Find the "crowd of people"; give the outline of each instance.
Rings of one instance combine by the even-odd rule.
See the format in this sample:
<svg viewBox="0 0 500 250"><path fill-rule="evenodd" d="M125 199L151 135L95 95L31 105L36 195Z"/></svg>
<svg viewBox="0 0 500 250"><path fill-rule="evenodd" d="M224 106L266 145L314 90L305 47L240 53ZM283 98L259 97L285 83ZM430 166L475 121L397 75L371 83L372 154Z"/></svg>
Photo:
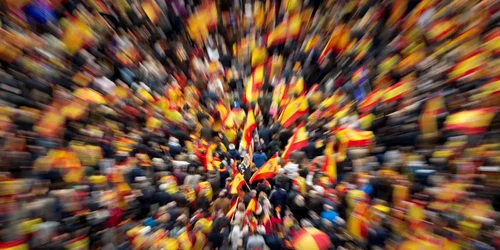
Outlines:
<svg viewBox="0 0 500 250"><path fill-rule="evenodd" d="M264 0L202 0L2 0L0 14L0 79L0 249L185 249L300 249L500 249L499 209L500 128L496 114L500 105L500 53L499 2L494 0Z"/></svg>

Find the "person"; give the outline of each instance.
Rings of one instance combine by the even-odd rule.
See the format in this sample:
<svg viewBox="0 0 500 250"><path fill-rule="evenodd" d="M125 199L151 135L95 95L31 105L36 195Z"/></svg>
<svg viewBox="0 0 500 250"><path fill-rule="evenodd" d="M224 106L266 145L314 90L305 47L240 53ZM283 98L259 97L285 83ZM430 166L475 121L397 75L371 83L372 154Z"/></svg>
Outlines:
<svg viewBox="0 0 500 250"><path fill-rule="evenodd" d="M226 197L226 192L227 191L223 190L219 192L219 197L214 201L213 208L216 211L221 210L224 215L228 213L230 209L231 204L230 200Z"/></svg>
<svg viewBox="0 0 500 250"><path fill-rule="evenodd" d="M275 185L275 189L272 191L269 199L271 203L274 207L281 207L283 212L286 206L287 202L287 195L286 190L282 188L280 183L278 183Z"/></svg>
<svg viewBox="0 0 500 250"><path fill-rule="evenodd" d="M273 134L272 139L273 140L268 143L270 144L267 144L268 153L268 157L271 157L280 151L282 146L281 142L279 139L279 135L277 134Z"/></svg>
<svg viewBox="0 0 500 250"><path fill-rule="evenodd" d="M268 246L265 243L264 237L261 235L255 232L255 230L250 230L250 235L247 240L246 249L251 250L255 250L264 249Z"/></svg>
<svg viewBox="0 0 500 250"><path fill-rule="evenodd" d="M252 160L255 165L255 166L258 170L267 160L267 157L260 146L258 146L253 154L253 160Z"/></svg>

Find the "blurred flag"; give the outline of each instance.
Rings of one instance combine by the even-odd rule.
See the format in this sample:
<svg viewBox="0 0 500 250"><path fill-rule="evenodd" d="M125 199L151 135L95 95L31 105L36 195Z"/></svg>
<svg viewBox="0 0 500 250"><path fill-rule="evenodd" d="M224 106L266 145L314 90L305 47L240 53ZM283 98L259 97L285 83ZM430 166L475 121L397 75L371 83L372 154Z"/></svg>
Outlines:
<svg viewBox="0 0 500 250"><path fill-rule="evenodd" d="M364 131L355 129L347 128L340 128L335 131L336 136L339 140L339 145L337 161L341 162L345 159L348 146L349 147L365 147L369 145L373 140L374 136L372 131Z"/></svg>
<svg viewBox="0 0 500 250"><path fill-rule="evenodd" d="M484 46L488 54L494 56L500 56L500 28L497 27L487 34L484 39Z"/></svg>
<svg viewBox="0 0 500 250"><path fill-rule="evenodd" d="M408 78L407 78L394 85L387 89L382 97L382 102L390 103L401 99L413 90L413 88L414 88L412 79Z"/></svg>
<svg viewBox="0 0 500 250"><path fill-rule="evenodd" d="M0 243L0 249L5 250L29 250L29 246L27 241L26 243L26 239L22 239L20 240L5 242Z"/></svg>
<svg viewBox="0 0 500 250"><path fill-rule="evenodd" d="M67 47L69 53L74 54L78 52L81 48L90 42L93 38L92 32L89 26L84 22L78 18L68 17L69 19L64 28L64 32L62 36L61 40Z"/></svg>
<svg viewBox="0 0 500 250"><path fill-rule="evenodd" d="M471 135L476 134L481 134L487 130L493 118L496 114L498 108L482 108L478 109L463 111L449 115L446 119L445 124L445 130L452 130Z"/></svg>
<svg viewBox="0 0 500 250"><path fill-rule="evenodd" d="M335 157L334 152L334 148L333 141L331 141L327 143L327 144L324 151L324 158L325 156L324 163L322 168L322 172L326 174L330 179L332 182L336 182L337 176L337 170Z"/></svg>
<svg viewBox="0 0 500 250"><path fill-rule="evenodd" d="M304 94L294 99L288 104L286 106L282 112L281 113L278 119L279 121L283 126L283 127L287 128L291 125L300 117L308 114L308 103L306 98Z"/></svg>
<svg viewBox="0 0 500 250"><path fill-rule="evenodd" d="M45 115L41 116L40 120L37 123L34 128L34 131L38 133L40 136L47 137L52 137L57 135L61 130L65 122L65 118L57 109L53 107L49 107L45 113Z"/></svg>
<svg viewBox="0 0 500 250"><path fill-rule="evenodd" d="M308 134L305 127L304 122L302 122L296 129L296 130L292 136L289 140L287 145L286 146L281 158L286 159L288 159L291 153L304 147L307 146L308 142Z"/></svg>
<svg viewBox="0 0 500 250"><path fill-rule="evenodd" d="M403 28L404 30L408 30L414 27L417 27L417 23L419 19L425 11L434 5L435 0L423 0L418 3L418 5L407 15L403 24Z"/></svg>
<svg viewBox="0 0 500 250"><path fill-rule="evenodd" d="M451 67L448 74L450 81L456 81L465 78L472 78L476 79L476 78L481 76L481 73L484 69L486 65L485 54L482 49L479 49L469 54L463 59L456 64ZM468 79L471 80L473 79Z"/></svg>
<svg viewBox="0 0 500 250"><path fill-rule="evenodd" d="M278 163L278 157L276 153L274 156L273 156L253 174L249 181L252 185L253 181L265 179L269 179L274 177L277 171Z"/></svg>
<svg viewBox="0 0 500 250"><path fill-rule="evenodd" d="M255 1L254 4L254 27L260 30L262 30L264 26L266 17L265 16L264 7L261 1Z"/></svg>
<svg viewBox="0 0 500 250"><path fill-rule="evenodd" d="M456 31L457 27L454 20L449 18L444 18L437 20L430 25L426 30L426 34L427 39L433 43L436 43L442 41L446 39Z"/></svg>
<svg viewBox="0 0 500 250"><path fill-rule="evenodd" d="M76 100L72 100L74 101L71 101L63 107L60 109L62 115L66 117L66 119L74 120L78 120L82 118L86 113L88 105L85 101L81 103Z"/></svg>
<svg viewBox="0 0 500 250"><path fill-rule="evenodd" d="M307 192L307 186L305 178L304 178L300 176L297 176L292 179L292 184L295 188L296 187L300 194L305 195Z"/></svg>
<svg viewBox="0 0 500 250"><path fill-rule="evenodd" d="M230 185L230 194L238 194L240 191L242 187L242 186L246 184L246 182L242 174L241 173L237 173L234 177L233 180Z"/></svg>
<svg viewBox="0 0 500 250"><path fill-rule="evenodd" d="M302 22L300 13L297 13L290 16L271 31L268 36L267 45L269 47L279 45L284 43L288 39L295 39L299 36L301 28Z"/></svg>
<svg viewBox="0 0 500 250"><path fill-rule="evenodd" d="M247 216L251 214L253 212L257 211L259 205L256 197L253 197L250 201L247 207L245 215Z"/></svg>
<svg viewBox="0 0 500 250"><path fill-rule="evenodd" d="M354 61L358 62L365 58L371 48L371 47L373 43L373 38L370 37L366 35L355 45L354 50L355 56Z"/></svg>
<svg viewBox="0 0 500 250"><path fill-rule="evenodd" d="M345 26L344 24L339 24L335 26L335 27L328 42L325 47L321 53L319 57L318 62L322 61L325 56L331 51L337 48L337 44Z"/></svg>
<svg viewBox="0 0 500 250"><path fill-rule="evenodd" d="M256 128L256 123L254 114L252 109L250 108L248 112L241 140L240 147L245 150L248 150L249 146L252 144L253 132Z"/></svg>
<svg viewBox="0 0 500 250"><path fill-rule="evenodd" d="M368 112L374 108L379 102L384 94L385 91L381 89L378 89L374 90L370 93L368 95L365 99L358 104L358 110L361 112Z"/></svg>
<svg viewBox="0 0 500 250"><path fill-rule="evenodd" d="M208 171L212 171L216 170L215 161L213 155L213 153L217 147L217 144L213 143L207 148L205 157L206 161L206 170Z"/></svg>
<svg viewBox="0 0 500 250"><path fill-rule="evenodd" d="M422 134L434 133L437 132L437 122L436 117L445 111L444 98L440 94L436 96L429 99L426 103L422 112L420 119L420 126Z"/></svg>
<svg viewBox="0 0 500 250"><path fill-rule="evenodd" d="M252 68L254 68L264 63L267 58L267 48L264 46L260 47L257 47L252 50L251 64ZM264 67L262 66L261 66L262 68Z"/></svg>
<svg viewBox="0 0 500 250"><path fill-rule="evenodd" d="M106 101L103 95L102 95L96 91L90 88L77 88L73 93L74 96L79 98L87 102L97 104L104 104L107 102Z"/></svg>
<svg viewBox="0 0 500 250"><path fill-rule="evenodd" d="M67 243L66 242L65 248L68 249L89 249L89 238L85 235L78 237L71 240Z"/></svg>
<svg viewBox="0 0 500 250"><path fill-rule="evenodd" d="M409 0L394 0L392 3L391 11L388 19L386 23L388 27L395 27L396 23L403 17L407 9L408 1Z"/></svg>
<svg viewBox="0 0 500 250"><path fill-rule="evenodd" d="M236 199L232 201L230 210L228 212L226 215L226 217L230 219L230 221L233 217L233 216L237 210L237 209L239 202L239 197L236 198Z"/></svg>
<svg viewBox="0 0 500 250"><path fill-rule="evenodd" d="M143 0L141 4L141 6L144 12L149 19L153 24L157 24L158 22L159 16L161 15L161 11L159 7L154 0Z"/></svg>
<svg viewBox="0 0 500 250"><path fill-rule="evenodd" d="M271 0L271 1L273 1L267 9L267 5L269 5L269 0L266 2L266 12L267 14L265 22L265 27L269 29L269 28L273 28L275 24L276 6L276 2Z"/></svg>
<svg viewBox="0 0 500 250"><path fill-rule="evenodd" d="M258 98L260 90L262 86L265 79L264 76L264 66L260 65L253 70L252 74L249 78L245 87L245 89L244 102L251 103L256 102Z"/></svg>

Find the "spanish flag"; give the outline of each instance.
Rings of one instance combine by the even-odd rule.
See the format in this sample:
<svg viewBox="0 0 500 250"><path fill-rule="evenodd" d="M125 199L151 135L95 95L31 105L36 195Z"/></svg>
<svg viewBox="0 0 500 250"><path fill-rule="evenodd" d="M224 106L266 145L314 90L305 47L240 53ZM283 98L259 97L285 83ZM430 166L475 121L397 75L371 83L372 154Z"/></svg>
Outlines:
<svg viewBox="0 0 500 250"><path fill-rule="evenodd" d="M47 137L52 137L58 134L62 128L65 122L65 118L57 109L53 107L49 107L48 109L35 126L34 131L38 133L40 136Z"/></svg>
<svg viewBox="0 0 500 250"><path fill-rule="evenodd" d="M434 42L439 42L447 38L454 33L457 27L455 24L454 20L449 18L443 18L441 19L436 21L426 29L426 36L431 42L436 43Z"/></svg>
<svg viewBox="0 0 500 250"><path fill-rule="evenodd" d="M258 207L258 205L259 205L256 197L253 197L250 201L248 205L245 213L247 216L251 214L251 212L253 212L257 211Z"/></svg>
<svg viewBox="0 0 500 250"><path fill-rule="evenodd" d="M445 124L445 130L454 130L463 133L471 135L476 134L480 134L486 131L495 115L497 111L497 108L494 107L490 108L483 108L471 110L463 111L449 115L446 119Z"/></svg>
<svg viewBox="0 0 500 250"><path fill-rule="evenodd" d="M60 110L61 114L65 116L67 119L74 120L78 120L82 118L86 113L88 105L88 104L84 102L79 102L78 100L75 100L71 101L67 104Z"/></svg>
<svg viewBox="0 0 500 250"><path fill-rule="evenodd" d="M384 90L380 89L375 89L377 90L374 90L363 100L358 104L358 110L361 112L368 112L374 108L379 102L384 94Z"/></svg>
<svg viewBox="0 0 500 250"><path fill-rule="evenodd" d="M369 51L372 46L373 42L373 38L372 38L368 36L364 36L356 45L354 49L355 56L354 61L358 62L359 61L363 59L367 55Z"/></svg>
<svg viewBox="0 0 500 250"><path fill-rule="evenodd" d="M251 103L256 102L258 98L260 89L261 88L265 78L264 77L264 67L265 66L261 65L257 67L256 67L253 72L251 76L249 78L245 87L245 89L244 102Z"/></svg>
<svg viewBox="0 0 500 250"><path fill-rule="evenodd" d="M322 61L325 56L328 55L329 52L336 49L337 47L338 42L345 26L344 24L337 24L334 29L328 42L319 57L318 62Z"/></svg>
<svg viewBox="0 0 500 250"><path fill-rule="evenodd" d="M258 47L254 48L252 52L251 63L252 68L256 67L262 64L266 61L267 57L267 48L264 46L260 47ZM263 66L261 66L262 68L263 71ZM262 79L261 82L263 81Z"/></svg>
<svg viewBox="0 0 500 250"><path fill-rule="evenodd" d="M0 249L5 250L29 250L29 247L27 242L26 239L23 239L14 241L6 242L0 242Z"/></svg>
<svg viewBox="0 0 500 250"><path fill-rule="evenodd" d="M382 102L390 103L401 99L413 90L414 86L413 87L413 82L411 78L406 78L387 89L387 90L382 97Z"/></svg>
<svg viewBox="0 0 500 250"><path fill-rule="evenodd" d="M246 113L242 108L238 107L234 107L231 112L234 119L238 128L242 125L244 120L245 120L246 114Z"/></svg>
<svg viewBox="0 0 500 250"><path fill-rule="evenodd" d="M237 210L237 209L239 202L239 197L238 197L234 200L233 200L231 204L232 204L230 209L226 215L226 217L230 219L230 221L233 217L233 216Z"/></svg>
<svg viewBox="0 0 500 250"><path fill-rule="evenodd" d="M245 124L243 131L243 134L241 140L240 147L246 150L248 150L249 147L252 142L253 132L256 128L256 123L254 114L252 109L250 108L248 112Z"/></svg>
<svg viewBox="0 0 500 250"><path fill-rule="evenodd" d="M364 66L361 67L353 73L352 80L352 82L356 85L362 84L363 82L367 81L366 71Z"/></svg>
<svg viewBox="0 0 500 250"><path fill-rule="evenodd" d="M270 28L274 27L275 21L276 9L276 5L275 1L272 1L271 5L270 3L270 7L268 7L269 4L269 0L266 3L266 10L267 14L265 22L265 28Z"/></svg>
<svg viewBox="0 0 500 250"><path fill-rule="evenodd" d="M398 21L403 17L407 9L408 0L394 0L392 4L391 11L391 13L386 23L389 27L391 27L395 26Z"/></svg>
<svg viewBox="0 0 500 250"><path fill-rule="evenodd" d="M278 157L276 153L273 157L272 157L263 165L253 174L249 181L251 185L254 181L258 180L267 179L274 177L278 169Z"/></svg>
<svg viewBox="0 0 500 250"><path fill-rule="evenodd" d="M89 247L89 240L87 236L85 235L78 237L68 242L65 247L66 249L71 250L88 249Z"/></svg>
<svg viewBox="0 0 500 250"><path fill-rule="evenodd" d="M481 76L481 72L485 67L486 63L484 52L480 48L468 55L463 59L452 67L449 72L448 76L451 81L456 81L466 77L472 77L476 78Z"/></svg>
<svg viewBox="0 0 500 250"><path fill-rule="evenodd" d="M435 0L424 0L419 3L405 19L404 23L403 24L403 28L404 30L408 30L412 28L417 26L417 22L418 20L424 12L434 4Z"/></svg>
<svg viewBox="0 0 500 250"><path fill-rule="evenodd" d="M374 136L372 131L365 131L348 128L340 128L335 131L336 136L339 140L339 145L337 161L341 162L345 159L348 146L349 147L366 147L371 143Z"/></svg>
<svg viewBox="0 0 500 250"><path fill-rule="evenodd" d="M335 157L334 155L333 142L328 142L326 146L324 152L325 156L324 163L322 169L323 172L329 177L331 181L336 181L337 175L337 171Z"/></svg>
<svg viewBox="0 0 500 250"><path fill-rule="evenodd" d="M283 160L284 159L288 159L291 153L304 147L307 146L308 142L308 135L303 121L297 128L295 132L289 140L289 141L282 155Z"/></svg>
<svg viewBox="0 0 500 250"><path fill-rule="evenodd" d="M159 7L156 3L155 1L151 0L144 0L146 1L142 1L141 7L148 18L153 24L157 24L159 19L160 14L161 16L161 11Z"/></svg>
<svg viewBox="0 0 500 250"><path fill-rule="evenodd" d="M436 95L438 96L433 97L427 101L424 107L422 114L420 118L420 126L422 134L434 133L437 132L437 125L436 116L441 113L445 112L444 98L440 95Z"/></svg>
<svg viewBox="0 0 500 250"><path fill-rule="evenodd" d="M279 45L284 43L288 39L297 39L300 34L302 23L302 19L300 13L295 13L290 16L281 23L273 30L272 30L268 36L267 45L269 47Z"/></svg>
<svg viewBox="0 0 500 250"><path fill-rule="evenodd" d="M230 185L230 194L239 194L237 193L241 190L242 186L246 184L246 182L242 174L241 173L238 173L234 176L233 180Z"/></svg>
<svg viewBox="0 0 500 250"><path fill-rule="evenodd" d="M500 28L497 27L486 35L484 39L484 44L486 51L490 54L494 56L499 56L500 54Z"/></svg>
<svg viewBox="0 0 500 250"><path fill-rule="evenodd" d="M258 1L257 0L254 4L254 24L256 29L262 30L264 26L265 22L264 6L263 6L262 2Z"/></svg>
<svg viewBox="0 0 500 250"><path fill-rule="evenodd" d="M296 177L292 179L292 185L296 187L300 194L305 195L307 192L307 187L305 178L304 178L300 176L296 176Z"/></svg>
<svg viewBox="0 0 500 250"><path fill-rule="evenodd" d="M213 156L213 152L217 146L217 144L213 143L208 147L207 148L205 153L206 169L208 171L214 171L215 169Z"/></svg>
<svg viewBox="0 0 500 250"><path fill-rule="evenodd" d="M278 120L283 126L283 127L287 128L291 125L300 117L308 114L308 104L307 99L305 95L301 95L293 100L287 105L286 106L280 115L278 119Z"/></svg>

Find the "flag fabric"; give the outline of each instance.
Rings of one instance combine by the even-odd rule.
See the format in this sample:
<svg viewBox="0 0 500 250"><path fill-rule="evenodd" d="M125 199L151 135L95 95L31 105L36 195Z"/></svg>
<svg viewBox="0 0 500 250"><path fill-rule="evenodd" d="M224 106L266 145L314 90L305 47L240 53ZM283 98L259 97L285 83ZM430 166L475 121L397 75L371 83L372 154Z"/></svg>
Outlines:
<svg viewBox="0 0 500 250"><path fill-rule="evenodd" d="M266 187L271 188L272 188L271 184L269 182L269 180L268 182L265 178L264 181L261 183L264 184Z"/></svg>
<svg viewBox="0 0 500 250"><path fill-rule="evenodd" d="M89 242L90 244L89 238L85 235L78 237L71 240L65 245L66 249L88 249L89 247Z"/></svg>
<svg viewBox="0 0 500 250"><path fill-rule="evenodd" d="M288 104L286 106L280 115L278 119L280 123L281 123L283 127L287 128L291 125L300 117L304 115L308 114L308 104L307 99L304 94L294 99Z"/></svg>
<svg viewBox="0 0 500 250"><path fill-rule="evenodd" d="M232 168L232 173L234 174L239 173L237 166L237 160L235 159L233 159Z"/></svg>
<svg viewBox="0 0 500 250"><path fill-rule="evenodd" d="M297 176L292 179L292 185L297 188L298 191L303 195L305 195L307 192L307 187L305 178L304 178L300 176Z"/></svg>
<svg viewBox="0 0 500 250"><path fill-rule="evenodd" d="M295 132L289 140L287 145L286 146L281 158L286 159L288 159L292 152L299 150L304 147L307 146L308 142L308 135L303 121L297 128Z"/></svg>
<svg viewBox="0 0 500 250"><path fill-rule="evenodd" d="M453 19L449 18L443 18L438 20L437 20L426 29L426 36L429 40L430 41L434 43L442 41L447 38L456 31L457 25L455 25L455 21Z"/></svg>
<svg viewBox="0 0 500 250"><path fill-rule="evenodd" d="M358 104L358 110L361 112L368 112L374 108L379 102L383 96L384 94L384 90L380 89L376 89L369 93L367 97Z"/></svg>
<svg viewBox="0 0 500 250"><path fill-rule="evenodd" d="M270 3L270 7L266 8L267 15L266 17L265 24L265 28L270 28L274 27L275 21L276 9L276 5L275 1L272 1L271 5ZM266 3L266 7L268 5L269 1L267 1Z"/></svg>
<svg viewBox="0 0 500 250"><path fill-rule="evenodd" d="M253 197L250 201L247 207L246 212L245 211L246 216L250 215L251 213L257 211L258 207L258 205L259 205L256 197Z"/></svg>
<svg viewBox="0 0 500 250"><path fill-rule="evenodd" d="M258 180L267 179L274 177L278 169L278 157L276 153L273 157L272 157L253 174L249 181L251 185L254 181Z"/></svg>
<svg viewBox="0 0 500 250"><path fill-rule="evenodd" d="M300 13L295 13L290 16L281 23L270 32L267 39L267 46L269 47L279 45L284 43L288 39L294 39L298 38L301 29L302 21Z"/></svg>
<svg viewBox="0 0 500 250"><path fill-rule="evenodd" d="M437 95L437 96L430 98L426 103L422 112L420 119L420 126L422 134L426 134L433 133L437 132L437 125L436 116L444 112L445 110L445 106L443 97L441 95Z"/></svg>
<svg viewBox="0 0 500 250"><path fill-rule="evenodd" d="M459 62L451 67L448 74L448 78L452 81L457 81L464 78L472 78L476 79L476 78L481 76L481 72L486 66L485 61L486 63L484 52L482 49L479 49L469 54L463 59Z"/></svg>
<svg viewBox="0 0 500 250"><path fill-rule="evenodd" d="M313 227L307 227L300 230L293 236L292 241L292 249L303 249L326 250L331 248L331 242L329 236L325 233Z"/></svg>
<svg viewBox="0 0 500 250"><path fill-rule="evenodd" d="M413 90L413 81L410 80L412 79L406 78L408 79L403 79L403 80L387 89L382 97L382 102L388 103L396 101L401 99Z"/></svg>
<svg viewBox="0 0 500 250"><path fill-rule="evenodd" d="M353 50L355 54L354 61L357 62L358 62L365 58L369 51L372 46L373 42L373 38L372 38L368 36L364 36L356 45Z"/></svg>
<svg viewBox="0 0 500 250"><path fill-rule="evenodd" d="M55 107L48 107L48 109L43 117L42 115L40 119L37 123L34 128L34 131L38 133L41 136L48 137L52 137L58 134L61 130L62 129L65 122L65 116L60 113Z"/></svg>
<svg viewBox="0 0 500 250"><path fill-rule="evenodd" d="M264 67L265 66L261 65L256 67L249 78L245 87L245 92L244 99L243 101L247 103L253 103L257 101L259 94L260 88L261 88L265 78L264 77Z"/></svg>
<svg viewBox="0 0 500 250"><path fill-rule="evenodd" d="M374 137L373 132L369 131L364 131L355 129L347 128L340 128L335 131L336 136L339 140L339 145L337 161L339 162L343 161L346 157L347 147L365 147L369 145L372 141Z"/></svg>
<svg viewBox="0 0 500 250"><path fill-rule="evenodd" d="M446 119L445 124L445 130L452 130L471 135L476 134L480 134L486 131L490 124L497 111L497 108L482 108L478 109L463 111L449 115Z"/></svg>
<svg viewBox="0 0 500 250"><path fill-rule="evenodd" d="M404 12L405 13L407 8L408 0L394 0L392 4L390 15L387 21L388 28L389 27L394 27L399 20L404 16Z"/></svg>
<svg viewBox="0 0 500 250"><path fill-rule="evenodd" d="M250 108L248 112L241 140L240 147L243 149L248 150L249 147L251 143L251 141L253 137L253 132L256 128L257 127L254 114L252 109Z"/></svg>
<svg viewBox="0 0 500 250"><path fill-rule="evenodd" d="M235 201L234 199L231 204L231 208L230 209L226 215L226 217L230 219L230 221L233 217L233 216L237 210L237 209L239 202L239 197L237 197Z"/></svg>
<svg viewBox="0 0 500 250"><path fill-rule="evenodd" d="M8 242L0 243L0 249L5 250L29 250L29 246L27 241L26 243L26 239L22 239L20 240L12 241Z"/></svg>
<svg viewBox="0 0 500 250"><path fill-rule="evenodd" d="M242 174L241 173L237 173L234 177L233 180L230 185L230 194L238 194L240 191L242 187L242 186L246 184L246 182Z"/></svg>
<svg viewBox="0 0 500 250"><path fill-rule="evenodd" d="M318 62L322 61L325 56L332 51L336 50L338 42L345 26L344 24L337 24L334 29L328 42L325 47L321 53L319 57Z"/></svg>
<svg viewBox="0 0 500 250"><path fill-rule="evenodd" d="M500 56L500 28L497 27L487 34L484 39L484 46L486 50L487 53L494 56Z"/></svg>
<svg viewBox="0 0 500 250"><path fill-rule="evenodd" d="M337 172L336 163L333 146L333 141L329 142L328 142L325 148L324 152L325 156L324 163L322 168L322 172L326 174L330 179L330 180L335 182L337 178Z"/></svg>
<svg viewBox="0 0 500 250"><path fill-rule="evenodd" d="M217 144L213 143L211 145L207 147L205 154L205 158L206 168L207 171L214 171L215 169L213 154L214 151L217 146Z"/></svg>

